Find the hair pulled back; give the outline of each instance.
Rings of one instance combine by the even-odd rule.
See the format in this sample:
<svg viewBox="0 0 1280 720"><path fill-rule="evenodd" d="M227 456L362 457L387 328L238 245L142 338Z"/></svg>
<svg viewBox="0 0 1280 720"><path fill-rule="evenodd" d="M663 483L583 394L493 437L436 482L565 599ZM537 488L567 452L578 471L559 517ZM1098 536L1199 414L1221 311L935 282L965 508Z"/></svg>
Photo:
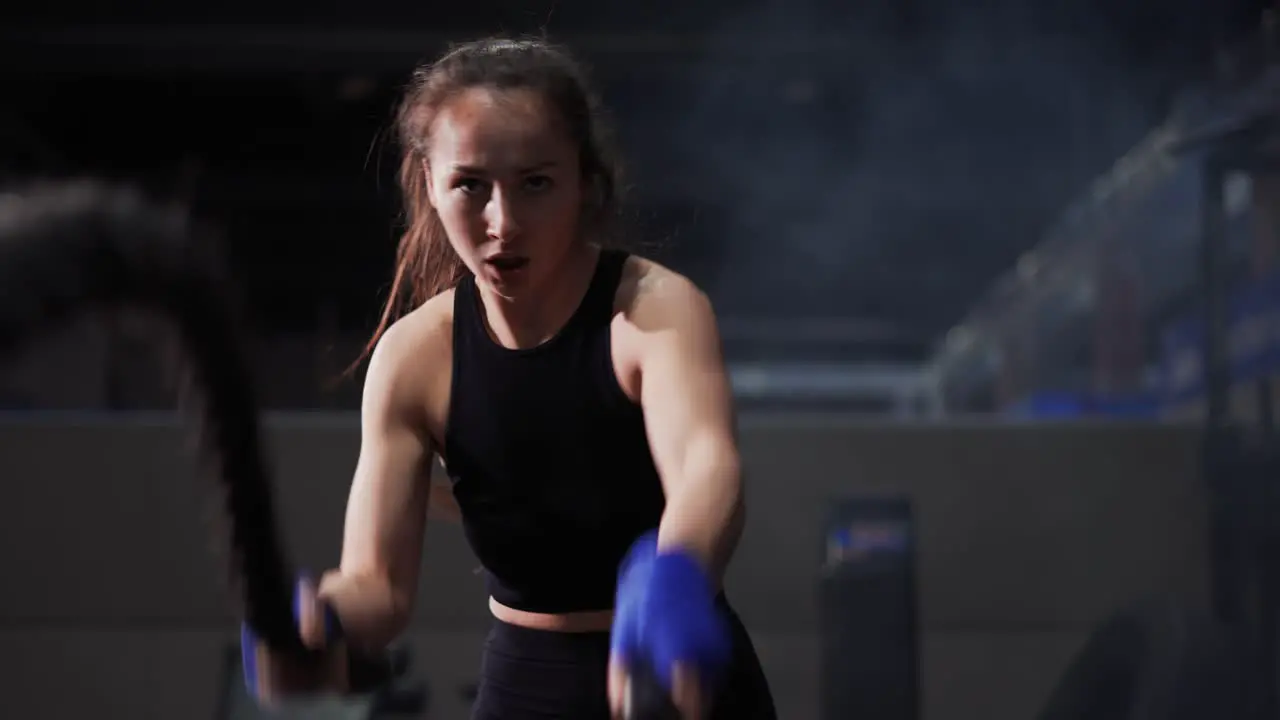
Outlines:
<svg viewBox="0 0 1280 720"><path fill-rule="evenodd" d="M401 155L398 176L404 214L404 229L399 241L390 291L376 328L360 359L367 357L390 324L438 294L452 288L468 271L452 247L429 198L425 170L435 118L450 100L463 91L480 87L502 90L528 89L539 93L560 116L565 129L577 147L585 196L584 218L600 231L617 215L621 169L603 121L602 112L581 65L565 50L543 40L494 38L460 44L433 63L415 69L396 116L397 137Z"/></svg>

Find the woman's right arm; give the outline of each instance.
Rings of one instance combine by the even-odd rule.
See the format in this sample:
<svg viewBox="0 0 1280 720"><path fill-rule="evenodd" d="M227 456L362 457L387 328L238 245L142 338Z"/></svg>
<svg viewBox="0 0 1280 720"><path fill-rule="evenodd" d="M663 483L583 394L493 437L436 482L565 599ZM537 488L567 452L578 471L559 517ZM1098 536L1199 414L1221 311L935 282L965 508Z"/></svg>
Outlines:
<svg viewBox="0 0 1280 720"><path fill-rule="evenodd" d="M364 385L361 414L361 447L347 506L340 568L326 574L319 587L319 597L333 608L343 624L347 642L355 648L374 653L384 648L404 630L409 622L417 588L423 540L431 490L430 472L433 449L426 427L423 389L429 384L419 352L423 333L411 330L403 321L389 328L372 354Z"/></svg>

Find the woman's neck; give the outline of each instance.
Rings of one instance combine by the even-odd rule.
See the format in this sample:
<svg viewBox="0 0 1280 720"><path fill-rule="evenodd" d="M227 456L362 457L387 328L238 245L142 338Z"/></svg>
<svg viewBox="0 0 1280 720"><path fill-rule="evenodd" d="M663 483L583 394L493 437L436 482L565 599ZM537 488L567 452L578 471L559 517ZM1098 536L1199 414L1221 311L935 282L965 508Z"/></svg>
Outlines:
<svg viewBox="0 0 1280 720"><path fill-rule="evenodd" d="M541 287L532 288L520 297L504 298L482 286L477 285L487 327L494 340L506 348L519 349L535 347L550 340L567 324L582 302L594 275L600 251L597 247L583 243L576 246L567 253L553 272L544 279Z"/></svg>

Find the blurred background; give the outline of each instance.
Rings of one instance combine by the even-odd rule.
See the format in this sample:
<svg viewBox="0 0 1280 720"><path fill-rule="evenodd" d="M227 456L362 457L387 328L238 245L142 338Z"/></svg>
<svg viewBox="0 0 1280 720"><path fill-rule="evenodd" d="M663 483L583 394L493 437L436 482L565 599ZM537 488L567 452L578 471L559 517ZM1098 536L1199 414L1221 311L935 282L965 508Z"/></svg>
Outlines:
<svg viewBox="0 0 1280 720"><path fill-rule="evenodd" d="M1170 139L1202 122L1263 69L1262 0L1099 0L1060 2L933 0L591 3L565 0L449 4L378 1L347 5L229 2L209 4L53 0L6 8L0 33L6 100L0 108L0 171L7 182L74 175L122 178L191 204L227 237L251 301L268 404L277 410L350 409L357 383L326 383L357 356L384 298L398 226L390 113L410 68L455 41L499 32L549 34L586 58L610 110L629 165L629 217L643 248L704 284L717 305L744 401L806 400L871 414L1004 412L1043 394L1145 396L1158 391L1164 328L1194 308L1200 165L1172 151ZM1 392L6 407L133 410L168 405L153 373L141 369L124 327L51 349ZM1232 267L1266 270L1274 233L1266 219L1267 182L1244 173L1231 187Z"/></svg>
<svg viewBox="0 0 1280 720"><path fill-rule="evenodd" d="M174 3L143 0L50 0L6 5L0 17L0 192L34 180L90 176L125 181L186 204L224 237L254 324L254 360L274 434L286 516L300 555L317 568L333 564L355 447L360 376L340 378L371 332L389 283L399 219L391 113L411 68L457 41L498 33L549 35L587 60L628 159L627 220L643 251L697 280L715 301L743 417L748 466L766 501L751 522L737 581L786 718L842 717L818 677L843 661L822 639L837 636L818 556L835 497L901 495L910 505L911 590L862 618L911 617L911 672L911 712L934 718L1026 718L1045 705L1070 662L1107 615L1145 596L1193 597L1252 638L1275 632L1235 591L1270 581L1230 579L1222 568L1274 564L1221 549L1271 547L1269 517L1230 515L1275 494L1252 481L1280 473L1271 433L1280 356L1280 179L1273 123L1280 91L1280 17L1266 0L783 0L602 2L543 0ZM58 330L0 372L0 450L11 485L0 525L0 557L14 574L0 606L0 649L31 660L23 674L0 676L0 717L184 717L215 704L218 658L229 624L202 528L189 528L205 500L171 476L191 472L174 436L172 384L146 319L112 315ZM468 552L456 528L431 529L425 604L411 639L446 708L472 671L486 620ZM1249 669L1275 677L1270 645L1249 654ZM863 508L881 523L899 509ZM1223 525L1254 533L1224 541ZM1204 479L1233 478L1230 494Z"/></svg>

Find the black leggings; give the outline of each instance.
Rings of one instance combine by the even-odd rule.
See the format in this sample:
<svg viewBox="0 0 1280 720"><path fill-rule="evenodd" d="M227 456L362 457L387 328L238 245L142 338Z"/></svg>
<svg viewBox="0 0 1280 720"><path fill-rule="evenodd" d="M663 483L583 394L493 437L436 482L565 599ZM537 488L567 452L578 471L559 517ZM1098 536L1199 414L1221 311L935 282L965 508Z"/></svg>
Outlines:
<svg viewBox="0 0 1280 720"><path fill-rule="evenodd" d="M529 629L495 620L485 645L478 694L472 713L472 720L607 720L610 716L607 699L607 669L609 657L609 636L607 632L585 633L563 633ZM770 690L747 631L735 613L725 605L733 633L734 653L727 679L713 706L709 720L777 720Z"/></svg>

